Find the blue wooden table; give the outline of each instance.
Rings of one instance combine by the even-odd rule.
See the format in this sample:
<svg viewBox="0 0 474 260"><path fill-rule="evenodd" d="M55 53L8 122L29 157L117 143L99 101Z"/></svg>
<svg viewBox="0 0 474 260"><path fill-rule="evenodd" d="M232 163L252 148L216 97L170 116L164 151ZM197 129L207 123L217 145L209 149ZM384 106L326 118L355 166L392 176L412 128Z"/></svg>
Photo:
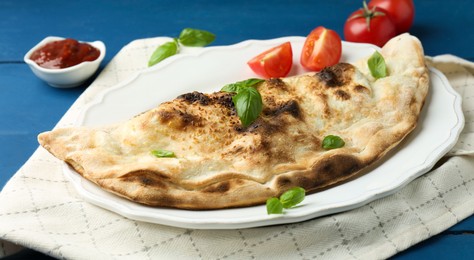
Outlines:
<svg viewBox="0 0 474 260"><path fill-rule="evenodd" d="M41 1L25 0L1 0L0 8L0 189L38 147L36 139L38 133L52 128L91 81L74 89L56 89L48 86L33 75L23 60L24 54L39 41L49 35L75 38L86 41L101 40L107 45L107 55L100 69L106 65L123 46L135 39L162 36L177 36L183 28L190 27L208 30L216 34L217 38L213 45L228 45L248 39L267 39L292 35L305 36L315 27L321 25L336 31L342 36L344 21L350 13L361 5L361 1L346 0L334 1L252 1L248 0L232 1L213 0L201 1L176 0L172 1L134 1L130 0L102 1L98 0L78 1L48 0ZM415 0L416 12L414 24L410 32L422 40L427 55L452 54L474 62L474 30L474 0L449 1ZM450 229L415 246L394 257L399 259L420 258L441 258L474 259L474 215Z"/></svg>

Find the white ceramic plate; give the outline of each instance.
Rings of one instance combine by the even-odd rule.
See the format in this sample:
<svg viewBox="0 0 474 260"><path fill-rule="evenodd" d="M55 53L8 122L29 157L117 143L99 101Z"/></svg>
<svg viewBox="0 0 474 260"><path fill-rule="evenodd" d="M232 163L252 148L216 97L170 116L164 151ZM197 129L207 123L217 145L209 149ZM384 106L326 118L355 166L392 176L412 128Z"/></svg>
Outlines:
<svg viewBox="0 0 474 260"><path fill-rule="evenodd" d="M301 205L280 215L267 215L265 205L259 206L231 209L203 211L195 211L149 207L134 203L104 191L94 184L84 179L69 167L65 166L65 174L71 181L77 190L87 201L132 219L184 228L207 229L222 229L245 228L303 221L320 216L352 209L393 193L417 177L427 172L446 153L453 147L464 125L464 119L461 108L461 98L452 88L445 77L437 70L430 68L431 89L417 127L400 146L367 174L348 183L314 194L308 195ZM93 126L122 121L153 107L164 101L172 99L180 94L197 90L204 92L214 92L226 84L255 76L246 64L249 59L269 48L285 41L291 41L294 55L294 68L289 75L295 75L305 71L299 65L299 55L304 41L304 37L286 37L262 41L251 40L229 46L207 48L195 50L194 53L174 56L151 68L144 71L129 81L111 88L85 109L78 124ZM351 62L372 54L376 46L343 42L343 61Z"/></svg>

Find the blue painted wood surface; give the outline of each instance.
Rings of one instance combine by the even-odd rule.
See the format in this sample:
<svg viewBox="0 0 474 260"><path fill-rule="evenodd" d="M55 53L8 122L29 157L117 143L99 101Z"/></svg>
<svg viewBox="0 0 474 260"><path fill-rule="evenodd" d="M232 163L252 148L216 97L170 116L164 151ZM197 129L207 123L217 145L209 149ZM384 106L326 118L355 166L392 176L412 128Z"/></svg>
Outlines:
<svg viewBox="0 0 474 260"><path fill-rule="evenodd" d="M342 36L344 21L352 11L360 7L361 1L346 0L334 1L252 1L248 0L232 1L213 0L201 1L178 0L172 1L121 1L77 1L47 0L43 1L23 0L1 0L0 8L0 189L30 156L37 147L36 135L40 132L51 129L88 85L68 90L51 88L33 75L23 60L24 54L39 41L49 35L70 37L85 41L102 40L107 46L107 54L101 69L126 44L136 39L160 36L177 36L184 27L191 27L208 30L216 34L218 39L211 45L228 45L248 39L267 39L295 35L304 36L317 26L322 25L336 31ZM422 40L426 55L453 54L474 62L474 0L449 1L415 0L416 12L414 24L410 32ZM448 230L397 255L396 259L425 259L436 258L474 259L474 218L472 216Z"/></svg>

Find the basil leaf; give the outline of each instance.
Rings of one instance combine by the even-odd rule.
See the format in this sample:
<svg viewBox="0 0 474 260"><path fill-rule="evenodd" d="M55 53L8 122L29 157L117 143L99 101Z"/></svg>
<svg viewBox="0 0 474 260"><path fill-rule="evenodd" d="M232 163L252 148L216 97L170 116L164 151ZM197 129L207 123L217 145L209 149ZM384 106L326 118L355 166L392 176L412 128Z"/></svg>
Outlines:
<svg viewBox="0 0 474 260"><path fill-rule="evenodd" d="M382 55L377 51L375 51L375 52L368 60L368 66L371 73L373 77L377 79L382 78L387 76L387 71L385 61Z"/></svg>
<svg viewBox="0 0 474 260"><path fill-rule="evenodd" d="M175 55L178 51L178 47L179 47L177 42L176 40L174 41L165 43L157 47L157 48L154 52L150 58L148 62L148 67L150 67L171 56Z"/></svg>
<svg viewBox="0 0 474 260"><path fill-rule="evenodd" d="M159 150L155 150L151 151L152 154L157 157L162 158L169 158L176 157L174 153L175 152L160 149Z"/></svg>
<svg viewBox="0 0 474 260"><path fill-rule="evenodd" d="M238 115L241 121L243 126L246 127L252 123L257 119L261 112L263 107L263 103L262 98L260 94L257 89L253 88L253 86L264 81L263 79L253 78L226 85L220 90L226 92L235 92L236 94L232 99Z"/></svg>
<svg viewBox="0 0 474 260"><path fill-rule="evenodd" d="M271 198L266 201L266 205L267 213L268 215L273 214L282 214L283 212L283 206L279 199L274 197L272 198Z"/></svg>
<svg viewBox="0 0 474 260"><path fill-rule="evenodd" d="M303 201L305 196L305 191L303 188L299 187L295 187L287 191L280 196L280 201L282 204L283 208L287 208L285 209L291 208Z"/></svg>
<svg viewBox="0 0 474 260"><path fill-rule="evenodd" d="M264 81L263 79L251 78L246 80L245 80L234 83L228 84L224 86L221 90L221 91L228 92L233 92L237 93L243 88L247 87L251 87L255 85Z"/></svg>
<svg viewBox="0 0 474 260"><path fill-rule="evenodd" d="M199 47L205 46L211 43L215 40L215 35L207 31L189 28L184 28L180 34L179 38L179 42L184 45L186 46L190 46Z"/></svg>
<svg viewBox="0 0 474 260"><path fill-rule="evenodd" d="M255 88L251 87L247 87L245 88L241 88L239 91L232 99L239 117L243 126L247 127L257 119L261 112L263 107L263 103L262 98L259 92Z"/></svg>
<svg viewBox="0 0 474 260"><path fill-rule="evenodd" d="M327 150L339 148L343 147L345 144L344 140L338 136L333 135L329 135L324 138L322 143L322 147Z"/></svg>
<svg viewBox="0 0 474 260"><path fill-rule="evenodd" d="M165 59L178 53L180 44L187 46L197 46L201 47L209 44L214 41L215 35L207 31L188 28L185 28L180 34L179 38L175 38L173 42L169 42L159 46L154 52L150 58L148 62L148 68L160 62Z"/></svg>

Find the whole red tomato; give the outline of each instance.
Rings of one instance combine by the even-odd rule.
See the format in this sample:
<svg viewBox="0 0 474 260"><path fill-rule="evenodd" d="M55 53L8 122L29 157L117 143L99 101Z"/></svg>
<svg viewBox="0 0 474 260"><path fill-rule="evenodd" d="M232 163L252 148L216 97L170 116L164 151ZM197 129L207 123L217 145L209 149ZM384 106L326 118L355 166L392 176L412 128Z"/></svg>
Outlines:
<svg viewBox="0 0 474 260"><path fill-rule="evenodd" d="M371 0L368 4L369 9L376 6L385 10L390 16L395 25L398 34L408 32L412 25L414 18L414 13L415 13L413 0Z"/></svg>
<svg viewBox="0 0 474 260"><path fill-rule="evenodd" d="M331 66L339 62L342 54L342 48L341 39L338 34L334 31L326 28L321 25L310 32L306 39L302 49L300 60L301 65L308 70L315 71L323 70L322 69L327 66Z"/></svg>
<svg viewBox="0 0 474 260"><path fill-rule="evenodd" d="M373 7L369 9L365 2L363 1L364 7L352 13L347 19L344 26L344 34L345 40L353 42L371 43L381 47L390 39L397 35L395 25L386 11L378 7Z"/></svg>
<svg viewBox="0 0 474 260"><path fill-rule="evenodd" d="M264 78L270 78L283 77L287 75L291 69L292 65L293 58L292 53L292 48L290 42L286 42L282 44L267 50L248 61L247 63L252 70L257 74Z"/></svg>

